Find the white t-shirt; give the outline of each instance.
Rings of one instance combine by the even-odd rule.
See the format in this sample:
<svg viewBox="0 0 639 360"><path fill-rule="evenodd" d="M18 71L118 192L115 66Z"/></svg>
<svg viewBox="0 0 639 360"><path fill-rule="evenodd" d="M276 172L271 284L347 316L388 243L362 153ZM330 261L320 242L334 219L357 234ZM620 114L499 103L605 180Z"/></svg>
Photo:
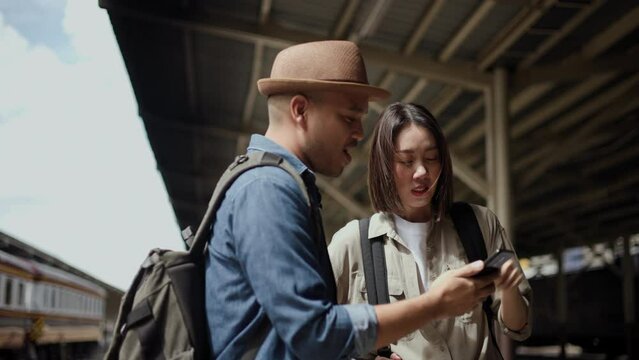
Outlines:
<svg viewBox="0 0 639 360"><path fill-rule="evenodd" d="M426 243L427 236L431 228L431 222L412 223L394 214L393 215L396 230L399 236L405 243L411 252L417 264L422 281L424 291L428 289L428 268L426 264L426 258L427 254Z"/></svg>

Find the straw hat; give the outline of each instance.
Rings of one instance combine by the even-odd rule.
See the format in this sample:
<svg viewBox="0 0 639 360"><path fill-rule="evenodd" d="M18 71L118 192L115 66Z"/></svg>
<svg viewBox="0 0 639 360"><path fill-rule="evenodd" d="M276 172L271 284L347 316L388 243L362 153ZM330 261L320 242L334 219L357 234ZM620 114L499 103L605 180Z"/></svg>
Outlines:
<svg viewBox="0 0 639 360"><path fill-rule="evenodd" d="M364 62L357 45L349 41L319 41L294 45L279 52L274 61L270 77L258 80L257 84L259 92L265 96L318 90L342 92L350 92L368 95L369 100L379 100L387 98L391 93L381 88L369 85Z"/></svg>

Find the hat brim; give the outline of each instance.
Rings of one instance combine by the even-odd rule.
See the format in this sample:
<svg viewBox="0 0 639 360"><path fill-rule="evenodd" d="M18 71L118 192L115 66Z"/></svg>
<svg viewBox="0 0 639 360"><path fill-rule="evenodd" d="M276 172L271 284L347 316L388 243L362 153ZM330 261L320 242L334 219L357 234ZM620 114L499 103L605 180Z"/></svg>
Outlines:
<svg viewBox="0 0 639 360"><path fill-rule="evenodd" d="M276 79L267 78L258 80L257 84L259 92L263 95L267 96L279 94L314 91L331 91L353 93L367 95L370 101L376 101L383 100L389 97L390 93L384 89L370 85L350 82L329 81L319 80L289 79Z"/></svg>

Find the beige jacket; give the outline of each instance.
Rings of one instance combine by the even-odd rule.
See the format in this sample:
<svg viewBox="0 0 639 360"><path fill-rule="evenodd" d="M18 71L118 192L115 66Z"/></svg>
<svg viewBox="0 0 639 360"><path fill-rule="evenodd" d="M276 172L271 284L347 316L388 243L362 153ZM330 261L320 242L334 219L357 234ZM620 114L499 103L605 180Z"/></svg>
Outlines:
<svg viewBox="0 0 639 360"><path fill-rule="evenodd" d="M391 345L391 349L405 360L420 359L495 359L499 358L489 338L489 329L480 304L471 311L455 318L446 319L429 323ZM378 213L372 216L369 228L369 238L385 234L385 251L388 279L388 285L391 302L418 296L423 288L418 268L413 256L396 232L392 214ZM337 285L337 303L367 303L367 298L360 244L359 226L356 220L350 222L335 234L328 248ZM443 272L463 266L467 261L464 250L451 219L447 217L433 225L427 239L427 265L430 284L438 278ZM473 209L478 219L489 256L502 246L512 250L512 246L494 213L482 206L473 205ZM531 333L531 310L532 293L528 282L525 280L518 286L528 307L528 323L523 329L517 332L507 329L503 323L500 310L500 298L494 297L493 308L499 323L495 328L496 334L500 329L511 338L520 341L526 339Z"/></svg>

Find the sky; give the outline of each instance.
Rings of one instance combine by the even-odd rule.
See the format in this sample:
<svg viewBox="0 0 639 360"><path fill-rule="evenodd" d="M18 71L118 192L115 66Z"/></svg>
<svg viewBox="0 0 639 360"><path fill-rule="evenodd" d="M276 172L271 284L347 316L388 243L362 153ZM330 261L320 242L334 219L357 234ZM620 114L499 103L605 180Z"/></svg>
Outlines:
<svg viewBox="0 0 639 360"><path fill-rule="evenodd" d="M106 11L98 7L97 0L0 0L0 231L50 254L113 286L126 290L149 250L154 247L183 249L178 226L146 135L127 73Z"/></svg>

